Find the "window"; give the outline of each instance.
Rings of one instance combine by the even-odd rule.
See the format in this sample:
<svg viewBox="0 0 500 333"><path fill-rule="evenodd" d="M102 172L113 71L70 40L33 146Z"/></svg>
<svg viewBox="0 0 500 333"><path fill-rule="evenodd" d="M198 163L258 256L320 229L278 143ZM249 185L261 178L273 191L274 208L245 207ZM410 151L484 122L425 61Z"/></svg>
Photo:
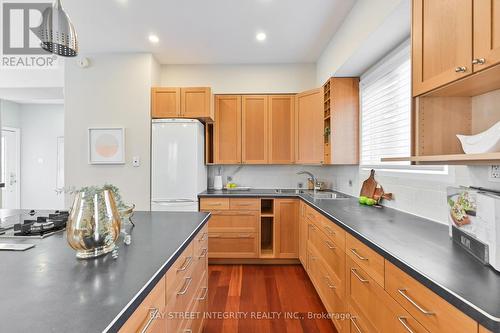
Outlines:
<svg viewBox="0 0 500 333"><path fill-rule="evenodd" d="M388 164L380 161L382 157L406 157L411 155L411 86L410 82L411 78L410 54L409 45L407 42L390 54L361 77L361 164L371 166ZM409 165L409 162L391 162L390 164Z"/></svg>

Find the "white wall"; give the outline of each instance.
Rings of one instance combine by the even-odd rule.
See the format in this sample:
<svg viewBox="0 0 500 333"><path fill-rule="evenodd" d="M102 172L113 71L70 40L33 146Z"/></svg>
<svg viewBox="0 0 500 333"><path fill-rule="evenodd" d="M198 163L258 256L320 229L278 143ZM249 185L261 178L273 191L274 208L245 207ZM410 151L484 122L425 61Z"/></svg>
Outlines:
<svg viewBox="0 0 500 333"><path fill-rule="evenodd" d="M6 100L0 100L0 108L1 112L0 116L1 120L1 126L6 127L21 128L21 113L20 115L21 108L20 104L16 103Z"/></svg>
<svg viewBox="0 0 500 333"><path fill-rule="evenodd" d="M56 194L57 162L57 138L64 136L64 105L26 104L21 104L20 112L21 118L21 208L26 209L60 209L64 208L64 194Z"/></svg>
<svg viewBox="0 0 500 333"><path fill-rule="evenodd" d="M281 65L161 65L161 82L162 86L211 86L214 93L290 93L298 92L315 88L316 82L316 68L314 64L285 64Z"/></svg>
<svg viewBox="0 0 500 333"><path fill-rule="evenodd" d="M75 61L66 61L65 76L65 106L66 110L65 121L65 185L78 188L87 185L111 183L119 187L125 201L136 204L138 210L149 210L150 188L150 89L157 77L158 66L151 54L100 54L88 56L91 62L90 67L83 69L78 67ZM126 127L126 165L88 165L87 129L90 127ZM133 168L131 162L133 156L139 156L141 160L141 167ZM67 197L67 205L72 198Z"/></svg>

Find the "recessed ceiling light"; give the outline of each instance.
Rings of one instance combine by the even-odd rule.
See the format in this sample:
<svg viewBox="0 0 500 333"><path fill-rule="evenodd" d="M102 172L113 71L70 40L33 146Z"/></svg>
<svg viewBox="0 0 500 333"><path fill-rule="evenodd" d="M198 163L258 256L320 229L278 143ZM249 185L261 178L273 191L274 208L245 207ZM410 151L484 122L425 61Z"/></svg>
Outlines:
<svg viewBox="0 0 500 333"><path fill-rule="evenodd" d="M159 37L157 35L151 34L148 38L151 43L156 44L159 42Z"/></svg>
<svg viewBox="0 0 500 333"><path fill-rule="evenodd" d="M264 32L260 32L256 34L256 38L257 40L262 42L262 41L266 40L267 37L265 33Z"/></svg>

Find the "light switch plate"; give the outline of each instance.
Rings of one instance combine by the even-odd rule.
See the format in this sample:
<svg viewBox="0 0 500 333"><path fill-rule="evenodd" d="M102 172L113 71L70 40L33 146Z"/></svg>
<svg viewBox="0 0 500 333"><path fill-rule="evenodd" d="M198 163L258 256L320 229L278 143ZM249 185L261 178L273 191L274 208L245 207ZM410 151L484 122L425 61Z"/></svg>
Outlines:
<svg viewBox="0 0 500 333"><path fill-rule="evenodd" d="M135 167L139 167L140 165L140 157L138 156L133 156L132 161L132 166Z"/></svg>
<svg viewBox="0 0 500 333"><path fill-rule="evenodd" d="M493 165L489 167L489 181L492 182L500 182L500 165Z"/></svg>

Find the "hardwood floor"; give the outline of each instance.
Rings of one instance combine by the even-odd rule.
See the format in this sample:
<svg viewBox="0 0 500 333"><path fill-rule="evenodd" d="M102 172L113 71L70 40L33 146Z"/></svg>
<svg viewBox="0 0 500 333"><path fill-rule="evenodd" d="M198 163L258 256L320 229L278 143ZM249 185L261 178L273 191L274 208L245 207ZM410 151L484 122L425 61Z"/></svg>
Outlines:
<svg viewBox="0 0 500 333"><path fill-rule="evenodd" d="M322 314L327 314L324 307L305 271L300 265L209 265L209 300L207 318L204 333L241 333L254 332L258 333L305 332L338 333L330 319L310 318L309 313ZM284 317L288 314L288 318Z"/></svg>

